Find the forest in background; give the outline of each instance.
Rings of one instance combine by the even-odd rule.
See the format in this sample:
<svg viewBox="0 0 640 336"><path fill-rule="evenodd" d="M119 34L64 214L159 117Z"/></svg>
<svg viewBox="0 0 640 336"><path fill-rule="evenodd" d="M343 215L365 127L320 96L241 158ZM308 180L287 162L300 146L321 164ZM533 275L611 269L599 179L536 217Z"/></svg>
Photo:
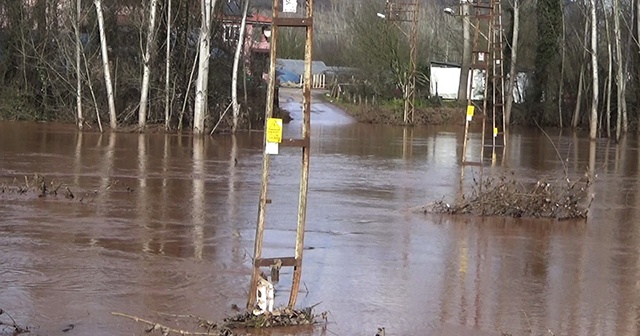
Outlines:
<svg viewBox="0 0 640 336"><path fill-rule="evenodd" d="M182 0L114 0L104 3L98 0L30 0L27 7L18 1L0 0L0 81L0 115L5 119L22 119L78 121L76 98L78 78L82 88L80 97L84 111L82 123L95 126L99 115L103 120L111 118L109 93L106 87L96 6L100 2L104 18L105 39L113 86L116 125L139 125L145 67L149 66L147 124L163 124L168 129L198 125L204 118L206 126L198 126L198 132L210 129L230 103L234 47L222 39L223 28L215 13L227 0L197 2ZM617 136L638 127L638 99L640 78L639 7L637 0L587 1L537 0L503 0L503 9L505 73L511 68L513 35L518 34L516 70L527 73L530 79L525 102L515 107L512 123L590 128L594 120L599 136ZM330 65L358 68L357 89L364 96L377 96L381 103L401 97L400 89L407 76L408 44L401 30L375 15L384 11L385 0L316 0L314 23L314 58ZM457 1L435 1L420 2L418 85L420 96L427 102L430 61L461 63L463 54L462 18L445 15L443 8L460 6ZM257 72L241 69L240 87L243 104L241 121L244 127L259 127L264 110L265 87ZM302 58L304 44L303 29L284 28L279 31L278 58ZM203 28L208 19L211 47L205 90L197 86L202 63L196 64ZM249 11L270 15L271 0L252 0ZM76 31L81 39L81 62L76 62ZM167 72L165 52L168 31L171 48ZM206 109L197 106L198 92L204 92ZM513 27L516 15L519 19L519 27Z"/></svg>
<svg viewBox="0 0 640 336"><path fill-rule="evenodd" d="M577 128L591 128L594 120L596 133L600 136L618 137L628 131L640 127L638 106L640 77L640 25L640 7L637 0L602 0L569 1L563 0L503 0L504 55L505 74L509 73L512 63L512 38L517 35L517 60L513 65L515 70L526 73L529 80L524 102L515 106L511 123L526 125L540 125ZM399 91L406 77L409 55L408 41L401 29L377 17L376 13L384 13L385 0L356 0L350 1L328 0L320 4L315 17L315 57L329 64L358 68L362 77L359 94L366 96L379 96L381 105L394 97L401 97ZM420 1L420 17L418 47L418 88L424 101L429 96L428 87L429 66L431 61L463 63L463 17L446 15L444 9L451 6L456 12L460 5L457 1L441 0L437 1ZM297 58L302 55L304 41L300 32L288 29L281 36L287 46L280 57Z"/></svg>
<svg viewBox="0 0 640 336"><path fill-rule="evenodd" d="M136 126L158 125L170 130L190 129L194 124L199 70L199 46L204 16L200 3L184 0L143 1L123 0L98 1L80 0L42 0L24 1L32 6L23 6L22 1L0 0L0 115L1 119L75 122L82 126L97 128L99 122L109 122L115 118L112 128L130 128ZM236 43L224 39L224 28L220 19L222 1L217 3L208 1L212 14L208 16L210 32L206 105L203 127L210 130L230 104L233 63ZM250 69L240 62L241 128L260 126L263 120L266 88L262 78L262 69ZM140 120L141 101L146 101L144 124ZM105 80L105 60L108 65L110 84ZM103 38L97 7L101 9ZM146 97L142 97L145 84L149 88ZM101 41L104 41L106 53L102 51ZM76 97L80 97L81 107L77 102ZM78 113L79 109L83 110L82 117Z"/></svg>

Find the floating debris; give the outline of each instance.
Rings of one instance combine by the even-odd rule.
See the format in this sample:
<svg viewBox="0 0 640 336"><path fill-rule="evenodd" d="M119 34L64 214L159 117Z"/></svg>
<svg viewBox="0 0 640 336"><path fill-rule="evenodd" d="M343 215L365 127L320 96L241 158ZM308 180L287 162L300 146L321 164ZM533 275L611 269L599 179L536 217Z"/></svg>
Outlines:
<svg viewBox="0 0 640 336"><path fill-rule="evenodd" d="M167 335L172 333L182 335L203 335L226 336L234 336L245 335L234 333L234 330L253 328L261 328L312 325L316 323L316 318L321 317L326 323L327 319L326 311L319 315L314 315L312 311L316 305L301 309L291 309L287 307L279 308L275 309L271 312L265 312L257 316L253 312L247 311L225 319L220 322L212 322L192 315L173 316L178 317L196 318L199 331L190 331L177 329L161 324L134 316L115 312L111 315L128 318L147 325L146 333L159 332L163 335Z"/></svg>
<svg viewBox="0 0 640 336"><path fill-rule="evenodd" d="M74 200L80 203L91 203L99 193L119 191L126 191L130 193L134 192L134 189L127 185L116 180L114 180L105 187L91 191L74 193L69 186L64 183L52 180L48 180L44 175L34 174L32 177L26 176L19 178L15 177L10 180L0 181L0 196L11 197L15 195L29 199L32 198L43 198L56 199L59 197L68 200ZM115 186L120 186L117 191Z"/></svg>
<svg viewBox="0 0 640 336"><path fill-rule="evenodd" d="M257 315L251 312L245 312L226 319L224 319L224 325L229 328L233 329L238 328L259 328L283 326L310 325L315 323L316 316L312 313L313 307L310 307L298 310L285 307L283 308L276 309L272 312L264 312L263 314Z"/></svg>
<svg viewBox="0 0 640 336"><path fill-rule="evenodd" d="M567 219L586 218L594 195L589 193L589 187L593 184L593 179L588 173L577 180L572 182L569 178L554 182L539 181L532 185L526 185L509 176L491 177L479 181L474 178L475 187L470 195L463 195L454 205L441 200L419 209L425 213L460 214L483 216L495 216L541 218Z"/></svg>

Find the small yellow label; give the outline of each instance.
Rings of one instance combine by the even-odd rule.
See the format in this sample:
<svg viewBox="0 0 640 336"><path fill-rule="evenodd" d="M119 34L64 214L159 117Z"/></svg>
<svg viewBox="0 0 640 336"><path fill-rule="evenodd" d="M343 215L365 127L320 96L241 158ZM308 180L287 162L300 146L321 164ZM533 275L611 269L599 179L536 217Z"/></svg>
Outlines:
<svg viewBox="0 0 640 336"><path fill-rule="evenodd" d="M467 108L466 120L467 122L471 122L473 118L474 112L475 107L473 105L469 105Z"/></svg>
<svg viewBox="0 0 640 336"><path fill-rule="evenodd" d="M279 118L268 118L266 126L266 138L267 142L274 143L282 143L283 124L283 120Z"/></svg>
<svg viewBox="0 0 640 336"><path fill-rule="evenodd" d="M493 129L493 133L494 137L497 137L498 133L498 129L497 127Z"/></svg>

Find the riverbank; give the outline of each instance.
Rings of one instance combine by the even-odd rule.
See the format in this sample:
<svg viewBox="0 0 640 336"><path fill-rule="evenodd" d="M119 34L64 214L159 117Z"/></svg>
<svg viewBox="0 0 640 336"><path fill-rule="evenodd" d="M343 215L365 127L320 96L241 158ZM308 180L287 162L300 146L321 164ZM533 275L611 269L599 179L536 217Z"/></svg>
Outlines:
<svg viewBox="0 0 640 336"><path fill-rule="evenodd" d="M380 104L372 104L368 102L352 103L331 98L327 90L312 90L312 105L311 109L313 122L320 122L329 121L333 123L355 123L398 125L404 125L404 106L401 101L387 102ZM444 103L440 106L420 106L415 109L413 125L447 125L462 124L464 109L455 102ZM298 88L281 88L279 94L281 109L289 113L293 120L302 120L302 91Z"/></svg>
<svg viewBox="0 0 640 336"><path fill-rule="evenodd" d="M373 104L367 101L363 102L353 103L324 97L326 101L336 106L345 111L356 120L361 123L376 124L401 125L405 125L404 118L404 104L400 101L386 102ZM412 125L446 125L461 124L463 121L464 108L454 103L446 103L439 106L416 106Z"/></svg>

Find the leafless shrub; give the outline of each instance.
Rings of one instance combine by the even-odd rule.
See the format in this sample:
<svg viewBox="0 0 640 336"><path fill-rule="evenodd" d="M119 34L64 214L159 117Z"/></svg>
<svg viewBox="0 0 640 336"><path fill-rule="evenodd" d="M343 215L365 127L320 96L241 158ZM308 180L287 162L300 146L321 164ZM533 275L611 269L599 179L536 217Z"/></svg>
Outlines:
<svg viewBox="0 0 640 336"><path fill-rule="evenodd" d="M573 182L569 178L555 181L539 181L531 185L526 185L520 182L513 177L505 175L480 179L473 178L475 185L471 194L462 196L458 202L451 204L441 200L423 208L424 212L451 214L463 214L481 216L495 216L563 219L586 218L594 195L588 193L589 187L593 184L593 179L588 173Z"/></svg>

